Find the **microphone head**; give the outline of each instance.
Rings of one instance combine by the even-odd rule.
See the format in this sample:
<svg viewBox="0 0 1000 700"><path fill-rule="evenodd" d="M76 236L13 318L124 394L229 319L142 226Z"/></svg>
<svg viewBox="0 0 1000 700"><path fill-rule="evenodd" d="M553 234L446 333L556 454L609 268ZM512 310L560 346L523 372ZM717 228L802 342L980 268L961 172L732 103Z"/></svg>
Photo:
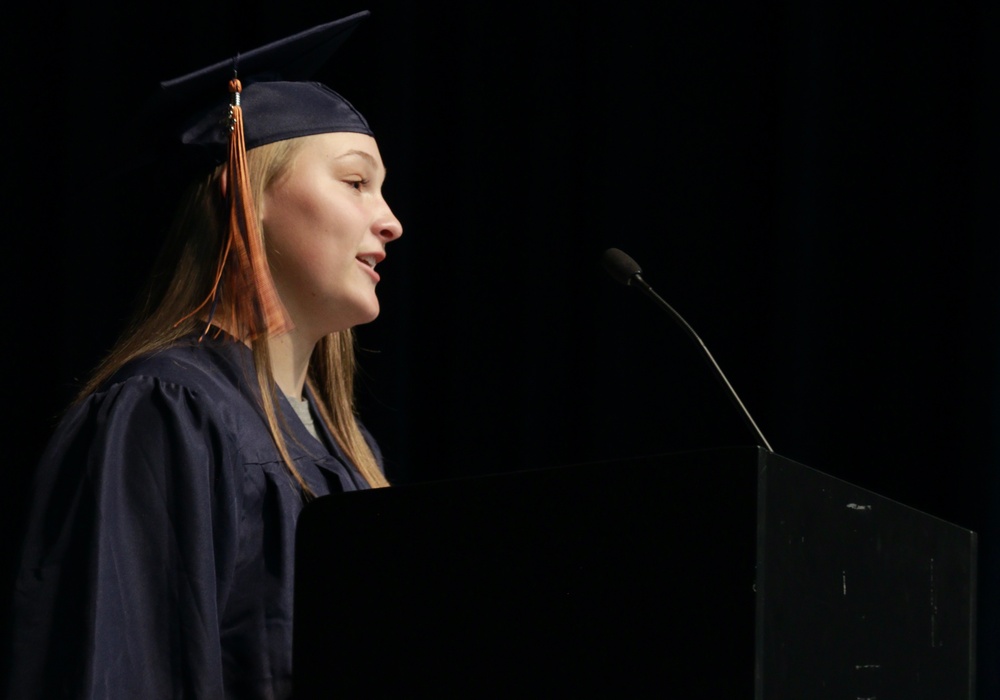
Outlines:
<svg viewBox="0 0 1000 700"><path fill-rule="evenodd" d="M608 273L617 281L625 285L630 285L634 277L640 276L642 271L639 265L629 256L621 250L614 248L610 248L605 251L603 257L603 264Z"/></svg>

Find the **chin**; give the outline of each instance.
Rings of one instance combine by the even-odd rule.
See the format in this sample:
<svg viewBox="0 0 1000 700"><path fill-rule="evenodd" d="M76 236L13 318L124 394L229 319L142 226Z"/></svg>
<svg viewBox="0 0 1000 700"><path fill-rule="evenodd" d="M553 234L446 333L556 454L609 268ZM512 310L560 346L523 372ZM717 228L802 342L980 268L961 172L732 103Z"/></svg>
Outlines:
<svg viewBox="0 0 1000 700"><path fill-rule="evenodd" d="M377 319L380 312L380 308L377 303L356 307L349 316L349 323L346 327L352 327L367 324Z"/></svg>
<svg viewBox="0 0 1000 700"><path fill-rule="evenodd" d="M379 313L376 311L353 325L364 325L370 323L374 321L378 318Z"/></svg>

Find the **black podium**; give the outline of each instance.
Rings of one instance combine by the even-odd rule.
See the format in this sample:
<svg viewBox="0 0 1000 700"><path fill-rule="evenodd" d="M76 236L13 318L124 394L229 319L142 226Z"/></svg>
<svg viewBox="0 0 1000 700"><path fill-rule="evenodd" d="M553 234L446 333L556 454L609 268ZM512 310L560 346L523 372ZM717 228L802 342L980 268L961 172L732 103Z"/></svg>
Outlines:
<svg viewBox="0 0 1000 700"><path fill-rule="evenodd" d="M975 666L976 534L759 448L702 451L411 485L318 498L305 509L298 524L294 658L296 698L363 697L647 697L795 699L850 698L974 698Z"/></svg>

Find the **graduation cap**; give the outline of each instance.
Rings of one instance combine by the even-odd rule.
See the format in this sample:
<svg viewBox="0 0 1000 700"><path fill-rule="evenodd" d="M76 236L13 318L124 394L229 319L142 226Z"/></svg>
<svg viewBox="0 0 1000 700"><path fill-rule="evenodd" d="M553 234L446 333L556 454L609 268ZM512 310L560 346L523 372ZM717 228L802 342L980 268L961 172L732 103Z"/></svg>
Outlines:
<svg viewBox="0 0 1000 700"><path fill-rule="evenodd" d="M245 147L249 149L277 141L319 133L342 132L372 133L367 121L346 99L327 86L310 80L370 12L362 11L242 53L174 79L163 81L148 108L173 142L191 162L201 165L216 165L225 161L232 132L232 108L236 102L241 112ZM238 91L232 92L229 84L235 79L240 82Z"/></svg>
<svg viewBox="0 0 1000 700"><path fill-rule="evenodd" d="M362 11L237 55L175 79L164 81L149 106L158 122L168 127L186 162L200 166L228 163L228 235L219 259L216 281L206 299L181 321L207 310L211 323L223 289L230 301L229 328L245 341L288 330L292 325L273 285L264 256L252 197L246 158L246 150L283 140L322 133L349 132L373 135L367 121L347 100L325 85L307 80L324 64L369 13Z"/></svg>

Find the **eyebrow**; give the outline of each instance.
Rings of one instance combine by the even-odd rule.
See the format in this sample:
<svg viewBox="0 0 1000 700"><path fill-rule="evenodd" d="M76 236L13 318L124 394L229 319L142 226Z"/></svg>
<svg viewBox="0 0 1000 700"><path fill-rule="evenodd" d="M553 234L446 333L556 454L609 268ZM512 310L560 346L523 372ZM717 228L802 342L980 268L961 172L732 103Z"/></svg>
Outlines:
<svg viewBox="0 0 1000 700"><path fill-rule="evenodd" d="M361 150L352 149L338 156L337 159L345 158L351 156L358 156L369 162L372 166L377 168L378 164L372 155L365 151Z"/></svg>

